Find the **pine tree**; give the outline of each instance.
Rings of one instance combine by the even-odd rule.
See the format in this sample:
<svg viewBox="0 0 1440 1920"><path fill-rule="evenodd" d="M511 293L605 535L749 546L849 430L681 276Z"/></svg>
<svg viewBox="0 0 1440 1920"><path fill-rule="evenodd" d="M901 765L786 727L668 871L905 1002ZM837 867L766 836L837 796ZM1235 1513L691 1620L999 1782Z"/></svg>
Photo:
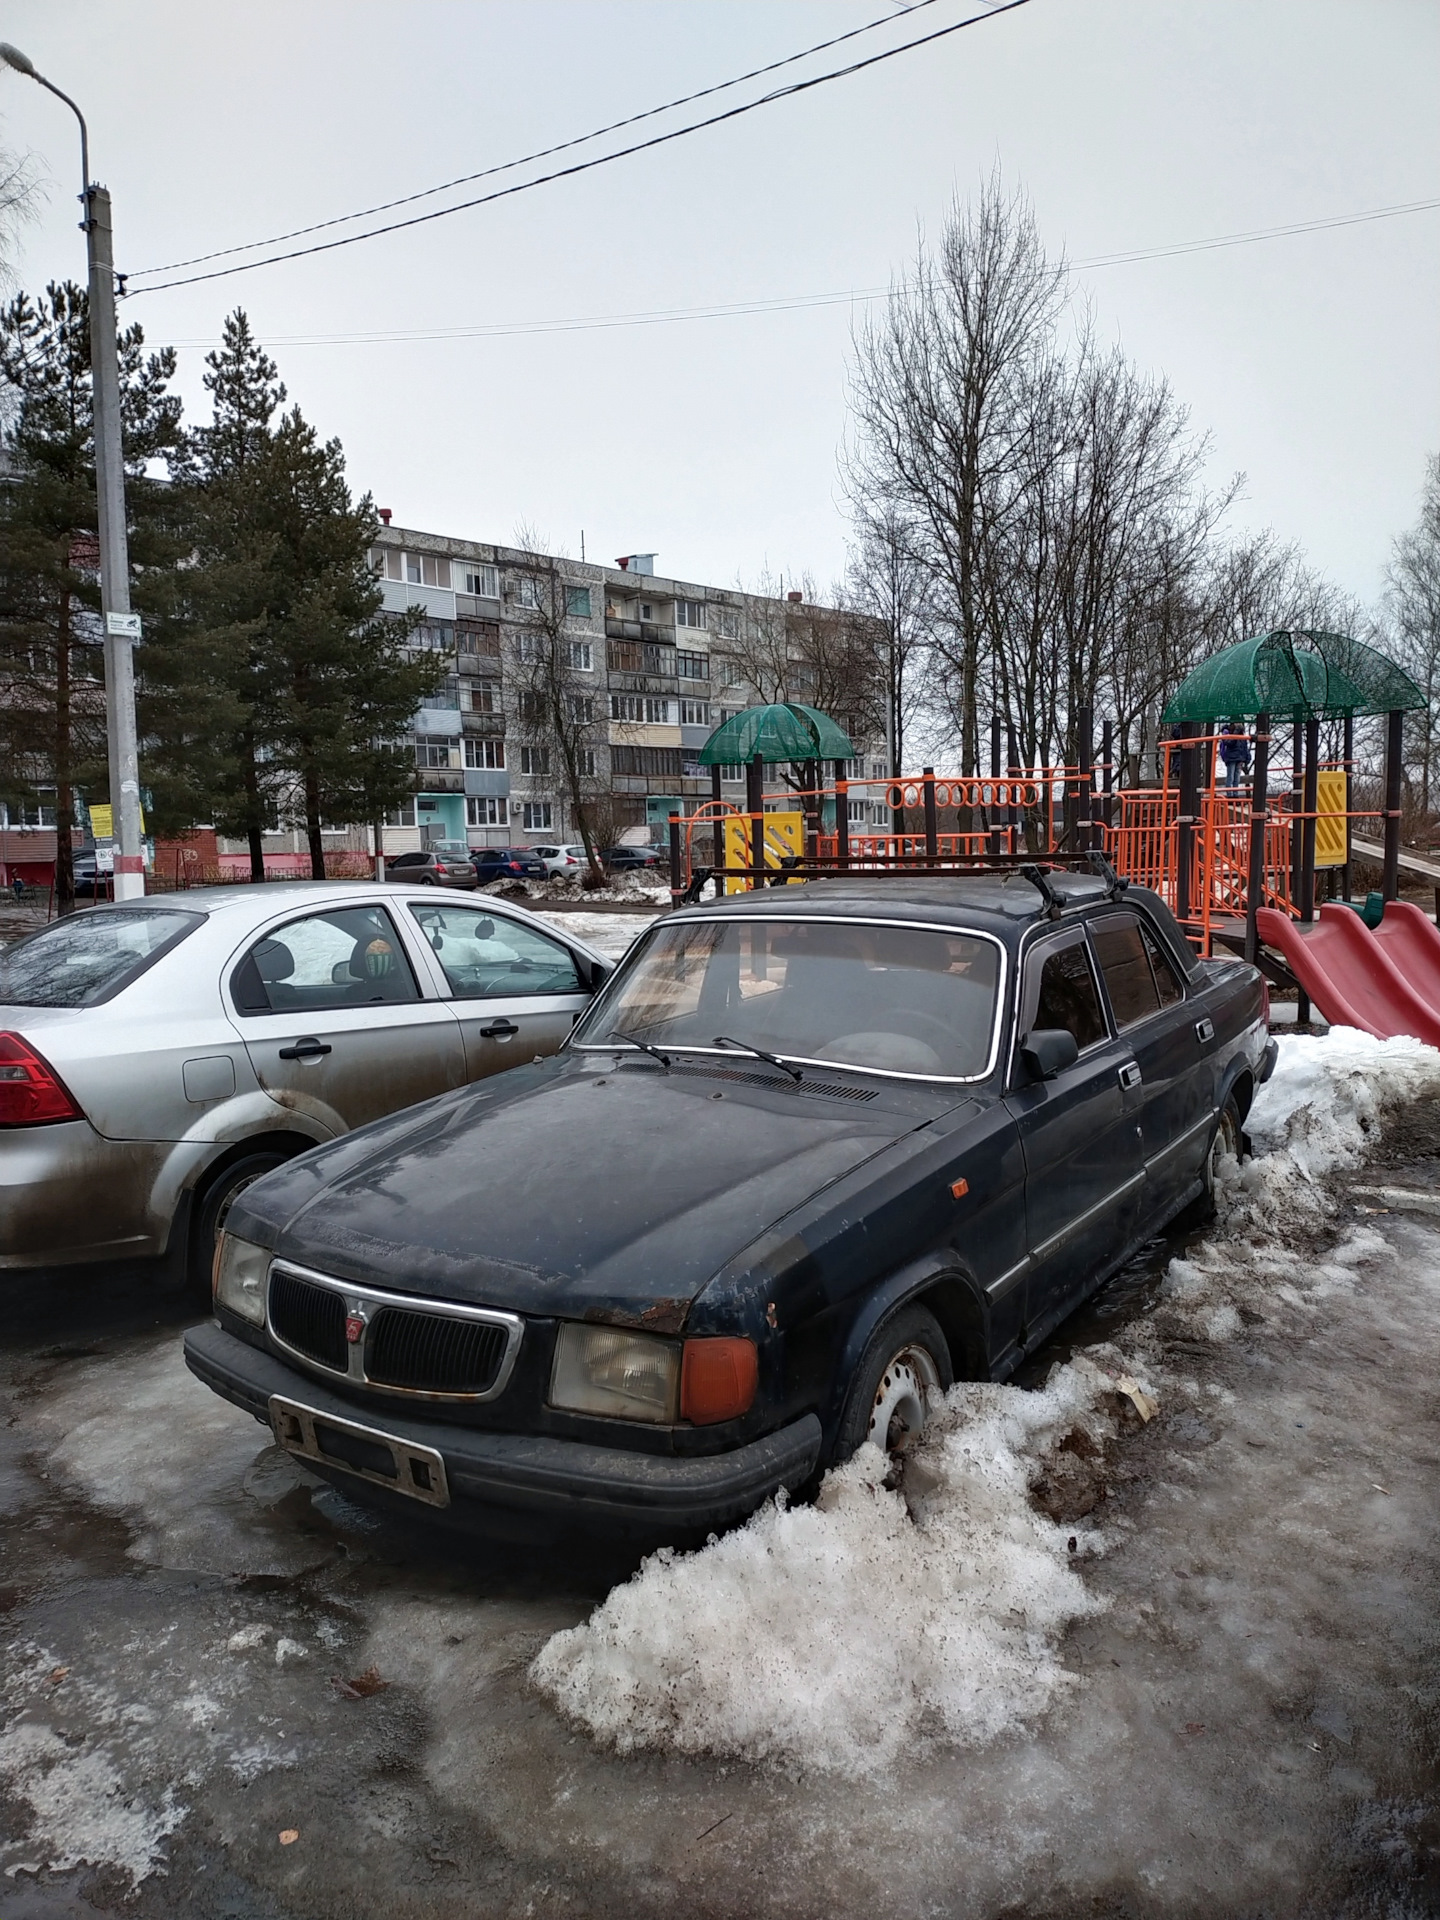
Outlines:
<svg viewBox="0 0 1440 1920"><path fill-rule="evenodd" d="M100 800L108 794L99 591L87 294L69 282L50 285L38 302L19 294L0 313L0 402L9 425L4 447L10 473L0 492L0 779L7 801L35 802L43 789L55 792L57 907L67 912L74 902L71 830L79 797ZM174 492L147 470L179 452L181 403L168 389L176 367L173 349L146 356L140 327L125 328L119 342L127 502L135 605L160 620L177 553Z"/></svg>

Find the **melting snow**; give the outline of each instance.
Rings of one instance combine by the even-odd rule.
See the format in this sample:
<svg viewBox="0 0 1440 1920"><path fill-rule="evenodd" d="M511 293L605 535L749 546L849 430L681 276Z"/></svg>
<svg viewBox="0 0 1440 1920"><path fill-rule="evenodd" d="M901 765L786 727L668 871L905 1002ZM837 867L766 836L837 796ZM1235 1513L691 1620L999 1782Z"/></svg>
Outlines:
<svg viewBox="0 0 1440 1920"><path fill-rule="evenodd" d="M1353 1287L1367 1262L1392 1254L1380 1233L1359 1228L1319 1260L1300 1249L1335 1209L1318 1179L1363 1157L1385 1119L1408 1102L1440 1092L1440 1054L1412 1040L1379 1041L1345 1028L1320 1038L1282 1037L1276 1071L1246 1118L1257 1156L1222 1180L1217 1236L1170 1263L1154 1312L1126 1331L1127 1354L1096 1348L1053 1370L1043 1391L967 1383L950 1392L905 1474L927 1488L920 1500L885 1488L886 1460L870 1446L827 1476L813 1508L771 1503L740 1528L693 1554L655 1553L580 1626L555 1634L532 1664L532 1678L561 1710L619 1751L653 1748L773 1761L855 1777L873 1773L934 1741L974 1747L1038 1717L1080 1683L1061 1663L1061 1640L1070 1625L1098 1608L1076 1565L1106 1542L1093 1523L1055 1525L1031 1501L1046 1453L1077 1425L1099 1447L1113 1430L1113 1376L1129 1370L1183 1402L1201 1391L1165 1369L1165 1337L1181 1332L1225 1341L1251 1321L1307 1315L1327 1292Z"/></svg>

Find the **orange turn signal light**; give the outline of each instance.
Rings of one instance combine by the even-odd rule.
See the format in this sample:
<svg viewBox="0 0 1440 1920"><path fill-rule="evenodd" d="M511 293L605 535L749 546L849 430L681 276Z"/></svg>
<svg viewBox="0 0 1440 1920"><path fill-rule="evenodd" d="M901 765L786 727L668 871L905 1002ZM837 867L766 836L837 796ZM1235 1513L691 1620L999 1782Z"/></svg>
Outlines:
<svg viewBox="0 0 1440 1920"><path fill-rule="evenodd" d="M737 1417L749 1409L755 1397L758 1379L757 1349L751 1339L740 1337L700 1337L684 1341L681 1372L680 1410L682 1419L697 1424L711 1424Z"/></svg>

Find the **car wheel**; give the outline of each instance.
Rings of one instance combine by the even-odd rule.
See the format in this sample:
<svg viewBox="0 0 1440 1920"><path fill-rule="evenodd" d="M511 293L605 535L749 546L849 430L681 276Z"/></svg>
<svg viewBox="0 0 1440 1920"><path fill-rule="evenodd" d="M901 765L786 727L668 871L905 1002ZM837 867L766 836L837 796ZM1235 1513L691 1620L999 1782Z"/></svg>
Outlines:
<svg viewBox="0 0 1440 1920"><path fill-rule="evenodd" d="M187 1278L192 1289L209 1291L216 1243L235 1198L257 1179L286 1163L291 1156L283 1151L264 1149L250 1153L226 1167L203 1192L193 1220Z"/></svg>
<svg viewBox="0 0 1440 1920"><path fill-rule="evenodd" d="M1243 1137L1241 1119L1237 1102L1232 1094L1227 1097L1210 1140L1201 1172L1204 1191L1179 1215L1177 1225L1187 1229L1206 1225L1215 1218L1217 1168L1226 1155L1239 1161L1243 1156Z"/></svg>
<svg viewBox="0 0 1440 1920"><path fill-rule="evenodd" d="M868 1438L890 1455L910 1451L923 1432L933 1399L952 1384L953 1374L949 1348L939 1325L926 1308L911 1304L888 1317L873 1333L855 1370L837 1438L835 1461L847 1460Z"/></svg>
<svg viewBox="0 0 1440 1920"><path fill-rule="evenodd" d="M433 886L438 884L436 877L432 874L426 873L419 876L419 884L424 885Z"/></svg>

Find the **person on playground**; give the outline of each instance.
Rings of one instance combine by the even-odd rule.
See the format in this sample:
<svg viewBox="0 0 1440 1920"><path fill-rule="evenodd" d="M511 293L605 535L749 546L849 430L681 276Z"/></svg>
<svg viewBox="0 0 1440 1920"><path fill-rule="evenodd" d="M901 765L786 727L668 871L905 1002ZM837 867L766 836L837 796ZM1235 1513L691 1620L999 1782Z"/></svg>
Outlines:
<svg viewBox="0 0 1440 1920"><path fill-rule="evenodd" d="M1252 763L1251 747L1243 721L1232 718L1225 723L1221 733L1219 745L1220 758L1225 767L1227 788L1233 791L1239 787L1242 773L1248 772Z"/></svg>

